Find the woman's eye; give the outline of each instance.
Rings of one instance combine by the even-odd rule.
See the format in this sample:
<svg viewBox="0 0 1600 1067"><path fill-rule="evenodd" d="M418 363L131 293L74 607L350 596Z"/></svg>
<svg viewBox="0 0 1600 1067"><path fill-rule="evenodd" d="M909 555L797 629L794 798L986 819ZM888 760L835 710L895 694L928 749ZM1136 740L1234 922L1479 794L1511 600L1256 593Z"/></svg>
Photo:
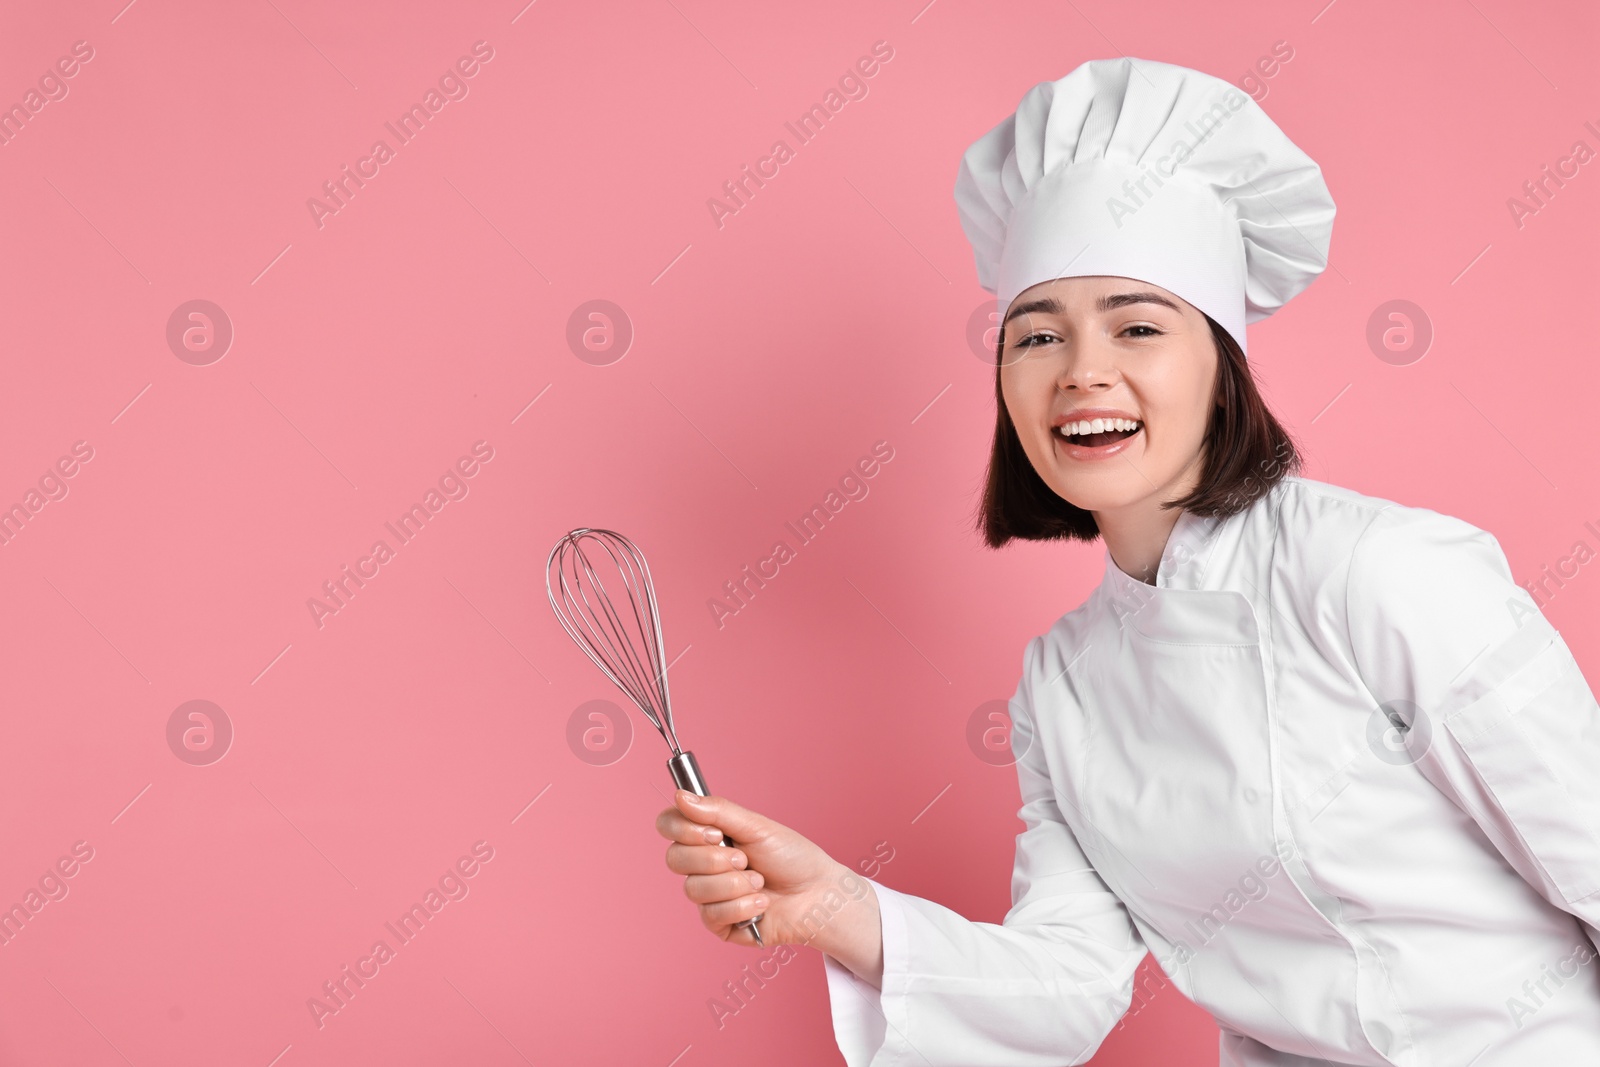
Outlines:
<svg viewBox="0 0 1600 1067"><path fill-rule="evenodd" d="M1128 326L1128 330L1139 330L1148 331L1147 333L1136 335L1141 337L1154 336L1159 336L1161 331L1153 327L1145 325Z"/></svg>
<svg viewBox="0 0 1600 1067"><path fill-rule="evenodd" d="M1018 340L1016 347L1020 348L1033 347L1037 346L1036 342L1040 342L1054 339L1051 335L1043 334L1031 334Z"/></svg>

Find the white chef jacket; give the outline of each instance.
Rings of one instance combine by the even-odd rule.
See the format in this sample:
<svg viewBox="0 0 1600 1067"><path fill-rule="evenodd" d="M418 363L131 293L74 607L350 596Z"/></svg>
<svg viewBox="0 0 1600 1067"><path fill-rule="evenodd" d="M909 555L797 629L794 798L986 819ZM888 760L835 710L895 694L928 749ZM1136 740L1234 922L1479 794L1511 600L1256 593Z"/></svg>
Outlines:
<svg viewBox="0 0 1600 1067"><path fill-rule="evenodd" d="M1600 1064L1600 965L1594 954L1600 920L1600 708L1564 641L1512 577L1498 541L1467 521L1291 476L1243 511L1223 519L1181 514L1151 587L1124 574L1107 555L1103 581L1086 601L1028 643L1010 712L1022 803L1009 910L1001 925L971 921L937 903L871 881L883 918L882 993L824 956L835 1037L849 1067L1031 1067L1085 1063L1129 1006L1133 974L1148 949L1177 988L1216 1018L1222 1067L1397 1064L1409 1067L1563 1067Z"/></svg>

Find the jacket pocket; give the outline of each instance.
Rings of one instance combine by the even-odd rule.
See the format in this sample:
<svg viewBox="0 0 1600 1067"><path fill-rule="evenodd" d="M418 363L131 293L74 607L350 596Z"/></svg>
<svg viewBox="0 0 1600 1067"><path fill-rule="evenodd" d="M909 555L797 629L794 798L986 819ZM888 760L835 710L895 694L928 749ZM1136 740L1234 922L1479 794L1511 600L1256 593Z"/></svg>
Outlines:
<svg viewBox="0 0 1600 1067"><path fill-rule="evenodd" d="M1468 704L1444 716L1443 727L1460 748L1531 859L1544 871L1570 905L1600 889L1600 709L1565 641L1551 628L1541 628L1548 641L1530 658ZM1540 629L1516 635L1531 642Z"/></svg>

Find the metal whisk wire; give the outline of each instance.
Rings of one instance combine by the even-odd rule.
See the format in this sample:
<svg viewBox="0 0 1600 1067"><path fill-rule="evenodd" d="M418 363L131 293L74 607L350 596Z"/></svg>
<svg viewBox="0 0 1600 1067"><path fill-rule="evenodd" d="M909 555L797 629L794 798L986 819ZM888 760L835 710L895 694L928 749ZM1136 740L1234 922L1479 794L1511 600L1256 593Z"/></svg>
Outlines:
<svg viewBox="0 0 1600 1067"><path fill-rule="evenodd" d="M675 734L663 647L661 624L649 569L642 552L632 541L615 531L580 527L562 536L551 550L546 567L547 596L564 629L596 665L643 712L667 742L673 754L666 763L676 786L703 797L711 794L693 753L682 749ZM601 572L585 551L584 541L597 545L615 568L614 587L629 602L626 614L618 610ZM760 915L739 924L749 928L756 945L765 947L759 925ZM724 833L717 844L732 848L736 843Z"/></svg>
<svg viewBox="0 0 1600 1067"><path fill-rule="evenodd" d="M547 593L556 615L568 633L604 674L628 696L663 736L675 756L682 752L674 729L659 614L647 561L634 543L615 531L580 527L559 539L547 559ZM621 594L625 594L632 626L618 611L603 578L583 548L585 540L600 548L614 564Z"/></svg>

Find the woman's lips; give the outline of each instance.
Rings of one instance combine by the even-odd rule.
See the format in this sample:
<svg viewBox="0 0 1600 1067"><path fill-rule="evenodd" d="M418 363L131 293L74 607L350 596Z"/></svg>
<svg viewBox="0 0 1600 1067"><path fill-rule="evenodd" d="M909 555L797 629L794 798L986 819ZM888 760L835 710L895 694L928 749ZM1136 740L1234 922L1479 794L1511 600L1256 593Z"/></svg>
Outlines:
<svg viewBox="0 0 1600 1067"><path fill-rule="evenodd" d="M1120 454L1128 449L1133 441L1140 438L1144 431L1144 426L1140 425L1138 429L1117 439L1098 445L1076 443L1064 437L1052 428L1051 436L1061 452L1071 459L1082 461L1091 461L1109 458Z"/></svg>

